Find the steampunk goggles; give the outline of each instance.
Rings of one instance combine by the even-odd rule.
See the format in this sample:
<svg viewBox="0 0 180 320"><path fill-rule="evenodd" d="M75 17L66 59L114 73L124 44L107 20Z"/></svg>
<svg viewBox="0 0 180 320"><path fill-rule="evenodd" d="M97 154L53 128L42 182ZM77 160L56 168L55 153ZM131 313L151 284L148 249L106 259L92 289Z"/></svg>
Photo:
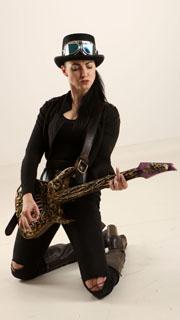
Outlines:
<svg viewBox="0 0 180 320"><path fill-rule="evenodd" d="M72 41L66 44L63 49L62 51L62 55L64 56L71 55L75 55L81 51L84 55L92 55L97 54L97 51L95 47L95 44L89 41L75 40L77 41Z"/></svg>

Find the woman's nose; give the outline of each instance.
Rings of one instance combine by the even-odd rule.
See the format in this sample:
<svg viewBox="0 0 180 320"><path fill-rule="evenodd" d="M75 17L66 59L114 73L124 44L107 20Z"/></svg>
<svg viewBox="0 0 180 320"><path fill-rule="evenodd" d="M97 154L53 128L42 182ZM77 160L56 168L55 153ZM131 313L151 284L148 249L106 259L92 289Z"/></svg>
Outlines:
<svg viewBox="0 0 180 320"><path fill-rule="evenodd" d="M85 67L86 68L82 68L81 71L81 75L83 78L87 76L88 72L87 68Z"/></svg>

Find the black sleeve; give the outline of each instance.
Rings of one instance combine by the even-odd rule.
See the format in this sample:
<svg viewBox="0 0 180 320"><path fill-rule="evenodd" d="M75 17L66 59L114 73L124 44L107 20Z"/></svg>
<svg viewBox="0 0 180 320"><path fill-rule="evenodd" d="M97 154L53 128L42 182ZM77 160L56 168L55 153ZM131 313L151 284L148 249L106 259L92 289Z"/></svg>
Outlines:
<svg viewBox="0 0 180 320"><path fill-rule="evenodd" d="M94 161L92 170L95 172L95 178L99 178L105 176L109 174L115 174L114 170L111 165L111 155L117 141L119 135L120 127L120 118L119 113L117 109L114 105L110 104L109 104L105 119L104 132L102 139L95 161Z"/></svg>
<svg viewBox="0 0 180 320"><path fill-rule="evenodd" d="M47 103L46 101L45 104L41 107L35 124L28 143L26 149L25 155L22 162L21 169L21 180L22 192L23 194L28 193L33 193L34 189L35 180L37 175L37 169L42 157L45 150L44 143L44 137L43 133L45 118Z"/></svg>

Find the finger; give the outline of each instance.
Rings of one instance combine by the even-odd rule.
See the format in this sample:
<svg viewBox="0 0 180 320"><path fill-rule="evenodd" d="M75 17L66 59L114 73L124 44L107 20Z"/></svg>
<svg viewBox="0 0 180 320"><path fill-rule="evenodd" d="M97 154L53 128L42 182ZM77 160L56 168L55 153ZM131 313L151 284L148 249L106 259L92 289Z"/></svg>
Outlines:
<svg viewBox="0 0 180 320"><path fill-rule="evenodd" d="M33 230L31 228L26 217L24 215L21 219L20 227L24 232L28 230L31 231Z"/></svg>
<svg viewBox="0 0 180 320"><path fill-rule="evenodd" d="M126 179L125 178L121 173L121 178L122 184L124 188L127 188L128 185Z"/></svg>
<svg viewBox="0 0 180 320"><path fill-rule="evenodd" d="M24 216L27 220L30 225L31 221L32 223L34 219L33 219L32 215L32 211L26 211L24 215Z"/></svg>
<svg viewBox="0 0 180 320"><path fill-rule="evenodd" d="M116 190L119 186L119 183L120 181L118 177L116 175L113 181L114 190L115 188Z"/></svg>
<svg viewBox="0 0 180 320"><path fill-rule="evenodd" d="M33 210L31 214L32 220L33 221L37 221L39 219L40 215L40 213L34 210Z"/></svg>
<svg viewBox="0 0 180 320"><path fill-rule="evenodd" d="M127 184L126 180L122 180L122 178L120 178L119 182L118 180L118 185L116 185L116 190L122 190L126 188L127 188Z"/></svg>
<svg viewBox="0 0 180 320"><path fill-rule="evenodd" d="M29 222L26 216L23 216L22 220L23 228L26 229L31 229L29 223Z"/></svg>
<svg viewBox="0 0 180 320"><path fill-rule="evenodd" d="M118 189L122 187L118 184L120 183L115 183L114 186L114 190L120 190Z"/></svg>
<svg viewBox="0 0 180 320"><path fill-rule="evenodd" d="M112 189L113 191L116 190L116 185L114 179L112 182Z"/></svg>
<svg viewBox="0 0 180 320"><path fill-rule="evenodd" d="M39 209L34 206L34 208L30 210L25 211L24 215L25 215L27 219L29 224L35 221L39 217L39 213L38 211Z"/></svg>
<svg viewBox="0 0 180 320"><path fill-rule="evenodd" d="M116 190L120 190L124 189L124 185L122 180L121 173L119 177L116 176L114 179L114 189Z"/></svg>
<svg viewBox="0 0 180 320"><path fill-rule="evenodd" d="M37 220L40 216L40 211L38 205L36 203L35 210L35 216Z"/></svg>
<svg viewBox="0 0 180 320"><path fill-rule="evenodd" d="M123 175L117 167L117 172L118 182L122 183L122 179L124 179L124 176Z"/></svg>
<svg viewBox="0 0 180 320"><path fill-rule="evenodd" d="M120 178L120 174L121 176L119 168L117 166L116 169L116 174L118 178Z"/></svg>
<svg viewBox="0 0 180 320"><path fill-rule="evenodd" d="M18 223L18 224L21 229L22 225L22 218L20 216Z"/></svg>
<svg viewBox="0 0 180 320"><path fill-rule="evenodd" d="M112 189L110 190L114 190L114 187L113 180L110 180L109 185L109 187Z"/></svg>
<svg viewBox="0 0 180 320"><path fill-rule="evenodd" d="M23 210L20 215L18 223L20 227L23 227L23 223L24 213Z"/></svg>

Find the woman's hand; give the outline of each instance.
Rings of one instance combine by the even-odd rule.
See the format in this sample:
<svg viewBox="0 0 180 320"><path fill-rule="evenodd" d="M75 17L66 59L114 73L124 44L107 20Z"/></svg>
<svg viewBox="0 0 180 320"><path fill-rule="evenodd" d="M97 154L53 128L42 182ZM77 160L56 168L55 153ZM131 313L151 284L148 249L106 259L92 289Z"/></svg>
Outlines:
<svg viewBox="0 0 180 320"><path fill-rule="evenodd" d="M30 223L34 222L38 220L40 216L40 212L38 207L36 203L33 198L32 194L30 193L28 193L23 196L23 204L22 211L21 215L19 219L19 227L25 231L27 231L25 230L31 231Z"/></svg>
<svg viewBox="0 0 180 320"><path fill-rule="evenodd" d="M118 168L116 168L116 174L114 178L115 179L110 180L109 185L110 189L113 190L122 190L127 188L128 186L127 182L124 177L120 172Z"/></svg>

